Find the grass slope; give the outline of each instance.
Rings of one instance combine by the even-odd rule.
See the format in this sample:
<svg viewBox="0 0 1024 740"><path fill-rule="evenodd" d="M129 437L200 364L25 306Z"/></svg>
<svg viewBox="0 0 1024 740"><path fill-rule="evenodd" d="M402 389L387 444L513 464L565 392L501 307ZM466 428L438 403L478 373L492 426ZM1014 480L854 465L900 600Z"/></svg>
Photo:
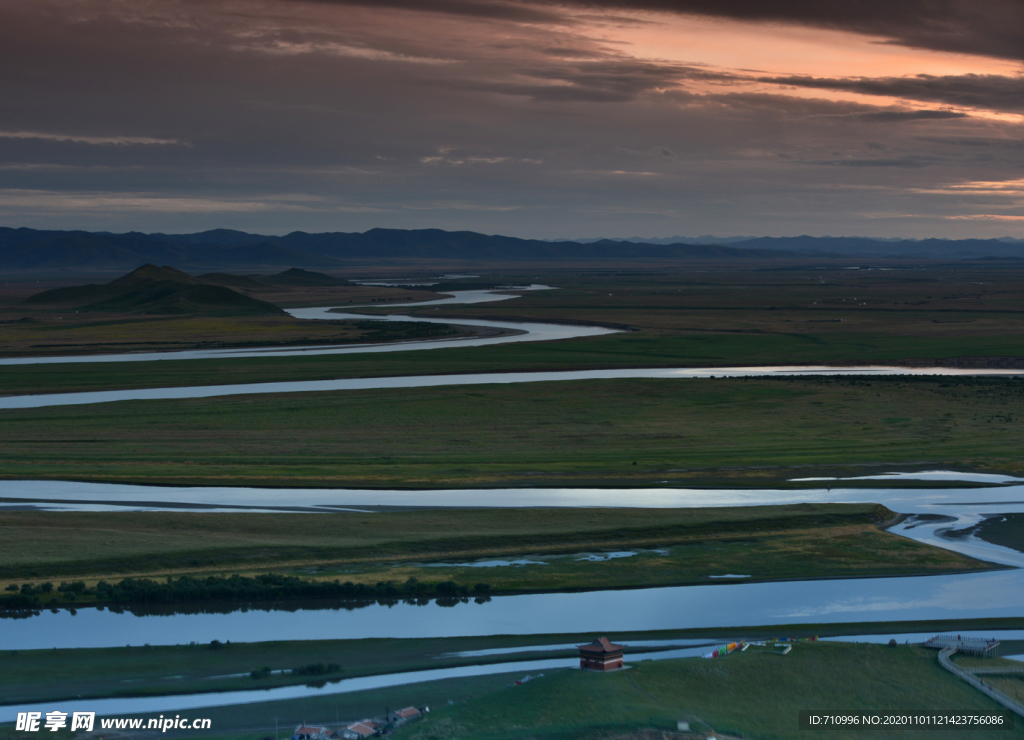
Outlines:
<svg viewBox="0 0 1024 740"><path fill-rule="evenodd" d="M715 660L689 659L637 663L629 670L605 675L575 671L550 672L545 678L497 691L451 706L435 707L428 718L397 733L402 740L533 738L603 738L646 728L674 730L677 719L686 719L707 730L755 740L803 737L807 732L798 729L799 710L837 711L846 710L925 710L1002 711L1002 707L939 667L934 652L919 648L829 643L802 643L786 656L751 650ZM814 731L814 738L856 738L931 737L935 732L856 731ZM1024 737L1024 729L1018 726L1012 731L970 731L970 737Z"/></svg>
<svg viewBox="0 0 1024 740"><path fill-rule="evenodd" d="M26 300L26 304L72 304L82 311L133 313L230 315L247 316L284 315L284 311L273 304L250 297L222 285L212 285L179 270L147 264L105 285L89 285L55 289L34 295Z"/></svg>

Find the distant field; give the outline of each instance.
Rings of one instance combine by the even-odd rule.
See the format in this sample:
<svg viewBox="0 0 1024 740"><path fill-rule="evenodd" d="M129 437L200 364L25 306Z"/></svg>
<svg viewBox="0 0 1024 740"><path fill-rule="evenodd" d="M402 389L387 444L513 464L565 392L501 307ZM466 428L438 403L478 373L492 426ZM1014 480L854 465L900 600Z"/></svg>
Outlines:
<svg viewBox="0 0 1024 740"><path fill-rule="evenodd" d="M757 379L612 380L230 397L173 401L147 401L0 411L0 476L151 483L333 487L449 487L527 485L659 485L664 483L760 485L808 475L816 469L854 470L861 466L908 464L1023 473L1019 440L1024 432L1024 379L822 377Z"/></svg>
<svg viewBox="0 0 1024 740"><path fill-rule="evenodd" d="M583 368L894 362L1019 366L1024 363L1024 297L1019 289L1023 272L1008 269L933 266L887 271L800 268L789 270L716 270L667 273L609 271L509 272L484 275L481 279L547 283L560 289L531 292L513 300L474 305L388 309L440 317L481 317L598 323L632 327L638 331L590 339L379 355L186 361L159 363L0 367L0 387L7 394L348 377ZM351 299L339 295L293 291L258 296L285 305L344 305ZM380 300L413 299L429 294L381 287ZM187 336L154 334L147 341L187 341ZM0 324L0 341L16 335L15 324ZM102 330L83 332L91 343L103 339ZM24 315L8 308L11 320ZM79 341L70 334L60 341ZM216 341L230 340L230 331Z"/></svg>
<svg viewBox="0 0 1024 740"><path fill-rule="evenodd" d="M941 338L954 343L963 338L1020 334L1024 329L1024 298L1018 289L1023 270L932 266L920 269L881 271L806 268L774 271L741 269L656 273L578 273L537 277L558 286L560 290L532 292L514 301L434 308L414 307L411 312L437 315L527 317L539 320L564 318L631 325L642 330L677 334L691 332L723 332L797 337L804 334L849 335L858 334Z"/></svg>

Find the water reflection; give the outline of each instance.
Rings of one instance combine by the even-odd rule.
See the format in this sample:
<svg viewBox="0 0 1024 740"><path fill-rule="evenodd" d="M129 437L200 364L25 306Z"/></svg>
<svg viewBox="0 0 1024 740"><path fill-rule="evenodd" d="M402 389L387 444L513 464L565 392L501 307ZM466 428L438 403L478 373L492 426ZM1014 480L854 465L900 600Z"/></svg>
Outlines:
<svg viewBox="0 0 1024 740"><path fill-rule="evenodd" d="M115 611L81 607L76 613L43 611L29 619L5 620L0 635L0 650L19 649L203 643L216 639L249 642L283 639L324 639L386 637L432 637L509 634L612 632L782 624L992 618L1019 616L1024 608L1024 570L1013 570L959 575L727 584L620 591L496 596L483 603L458 598L424 603L395 600L367 604L329 603L314 605L279 604L236 611L204 605L177 610L165 608Z"/></svg>
<svg viewBox="0 0 1024 740"><path fill-rule="evenodd" d="M1010 617L1024 613L1024 570L1015 570L939 576L745 583L603 592L501 596L471 600L467 597L299 602L144 607L10 612L0 631L0 649L119 646L126 644L182 644L226 639L249 642L289 638L314 639L604 632L779 624ZM949 535L974 525L982 515L1024 510L1024 485L957 489L915 489L709 490L687 489L524 489L449 491L353 491L186 488L166 489L96 484L0 481L0 495L34 499L59 498L137 504L148 497L215 504L271 506L286 502L312 506L374 505L493 506L731 506L811 502L875 502L914 515L893 529L897 534L1010 566L1024 565L1024 554L985 542L971 534Z"/></svg>
<svg viewBox="0 0 1024 740"><path fill-rule="evenodd" d="M375 507L602 507L669 508L770 505L808 503L881 503L896 512L956 516L967 513L1003 513L1024 511L1024 484L966 488L851 488L835 487L800 489L700 489L669 487L649 488L478 488L433 490L272 488L197 486L171 487L67 481L37 481L1 480L0 502L38 505L59 510L89 510L94 507L118 507L124 510L164 509L278 511L370 511Z"/></svg>

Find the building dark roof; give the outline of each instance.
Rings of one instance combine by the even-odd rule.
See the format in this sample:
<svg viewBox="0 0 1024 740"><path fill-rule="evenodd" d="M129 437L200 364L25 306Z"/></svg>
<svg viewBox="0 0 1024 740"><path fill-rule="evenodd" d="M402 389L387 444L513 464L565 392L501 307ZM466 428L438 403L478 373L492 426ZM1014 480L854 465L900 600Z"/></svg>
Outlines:
<svg viewBox="0 0 1024 740"><path fill-rule="evenodd" d="M593 642L585 645L578 646L580 652L599 654L609 654L623 651L625 646L612 643L605 637L601 637Z"/></svg>

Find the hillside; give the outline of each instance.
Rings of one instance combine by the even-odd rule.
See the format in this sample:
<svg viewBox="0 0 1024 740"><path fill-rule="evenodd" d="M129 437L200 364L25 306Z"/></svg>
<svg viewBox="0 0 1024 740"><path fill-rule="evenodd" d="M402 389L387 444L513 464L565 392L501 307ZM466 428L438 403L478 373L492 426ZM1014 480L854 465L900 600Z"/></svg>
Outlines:
<svg viewBox="0 0 1024 740"><path fill-rule="evenodd" d="M53 304L71 307L81 311L162 314L195 314L229 316L263 316L284 315L283 311L273 304L244 295L223 285L212 284L171 267L147 264L106 284L93 284L48 290L30 297L24 302L28 304Z"/></svg>
<svg viewBox="0 0 1024 740"><path fill-rule="evenodd" d="M257 278L262 282L273 286L292 287L308 287L341 286L352 285L349 281L319 272L309 271L298 268L291 268L278 274L265 277Z"/></svg>

